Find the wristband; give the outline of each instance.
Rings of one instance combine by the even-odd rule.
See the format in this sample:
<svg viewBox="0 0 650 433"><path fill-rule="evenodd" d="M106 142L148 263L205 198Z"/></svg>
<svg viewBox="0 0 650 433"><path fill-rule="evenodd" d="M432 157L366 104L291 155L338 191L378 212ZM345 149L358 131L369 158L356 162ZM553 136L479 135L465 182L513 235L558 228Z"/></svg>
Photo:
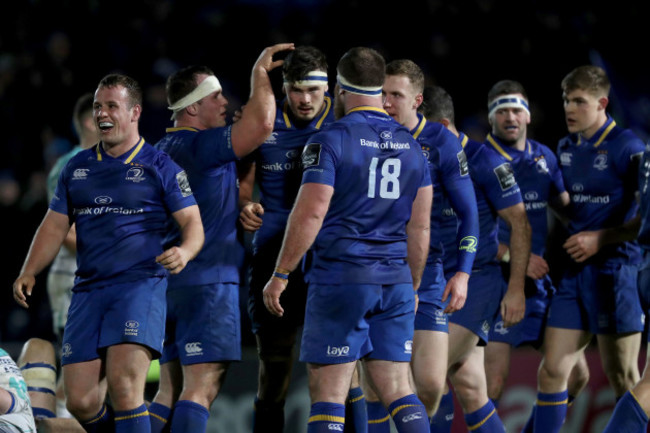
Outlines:
<svg viewBox="0 0 650 433"><path fill-rule="evenodd" d="M284 280L288 280L289 275L290 271L282 268L276 267L273 273L273 276L280 279Z"/></svg>

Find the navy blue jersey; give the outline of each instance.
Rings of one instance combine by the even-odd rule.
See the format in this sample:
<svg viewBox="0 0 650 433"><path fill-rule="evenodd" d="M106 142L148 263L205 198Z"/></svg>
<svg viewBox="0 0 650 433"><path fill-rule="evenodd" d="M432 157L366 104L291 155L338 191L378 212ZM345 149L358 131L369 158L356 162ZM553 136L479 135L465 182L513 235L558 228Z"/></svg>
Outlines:
<svg viewBox="0 0 650 433"><path fill-rule="evenodd" d="M334 192L327 215L311 249L312 261L307 277L310 282L334 284L395 284L412 282L410 269L406 261L407 251L406 223L410 220L412 206L419 188L431 185L430 176L420 147L406 128L400 125L381 109L370 107L356 107L345 116L322 131L313 135L305 147L302 158L304 171L302 183L318 183L333 186Z"/></svg>
<svg viewBox="0 0 650 433"><path fill-rule="evenodd" d="M171 213L192 205L196 204L185 172L166 154L155 149L141 138L138 144L131 150L116 158L105 153L100 144L76 154L63 169L50 207L54 211L68 215L71 223L76 223L77 239L77 271L74 291L82 290L90 286L103 286L157 276L165 276L168 272L154 260L163 251L162 242Z"/></svg>
<svg viewBox="0 0 650 433"><path fill-rule="evenodd" d="M156 148L170 155L173 160L185 170L200 210L205 236L204 246L197 256L191 261L181 273L169 277L169 287L223 283L238 283L244 256L244 247L238 237L237 224L239 213L239 192L236 162L237 158L233 150L231 140L231 126L201 130L186 127L168 128L164 137L156 144ZM180 233L173 223L165 240L166 247L178 244L180 240Z"/></svg>
<svg viewBox="0 0 650 433"><path fill-rule="evenodd" d="M274 130L270 137L251 155L256 165L256 181L259 187L260 202L264 209L264 223L254 235L253 244L256 249L261 245L265 244L279 233L283 233L287 223L288 216L291 210L300 186L302 175L302 168L300 159L304 145L312 134L334 121L331 98L325 95L323 111L307 124L296 125L292 118L290 109L287 100L278 101Z"/></svg>
<svg viewBox="0 0 650 433"><path fill-rule="evenodd" d="M454 221L454 243L447 246L456 252L459 264L456 269L470 274L475 256L479 234L478 221L478 214L473 186L469 173L466 156L457 137L441 124L437 122L429 122L418 112L419 123L411 132L421 146L424 155L427 160L434 191L434 198L431 216L431 244L427 262L431 264L442 261L444 249L442 237L444 232L440 228L443 219L448 218L442 214L447 207L452 210L462 208L465 212L454 212L454 214L465 214L464 219L459 221L458 230Z"/></svg>
<svg viewBox="0 0 650 433"><path fill-rule="evenodd" d="M571 196L571 202L569 232L573 234L585 230L595 230L620 226L636 214L637 208L635 193L638 189L638 173L639 161L645 145L632 131L618 127L612 118L608 118L607 122L591 139L587 140L573 133L559 141L557 153L565 185ZM604 247L599 253L598 257L616 257L617 261L634 263L640 260L638 245L636 241L616 244Z"/></svg>
<svg viewBox="0 0 650 433"><path fill-rule="evenodd" d="M505 161L498 155L483 144L469 139L465 135L460 135L461 142L468 160L469 170L475 191L479 218L479 234L478 249L474 263L475 269L489 263L495 263L498 246L498 211L515 205L522 202L521 192L514 175L514 171L509 162ZM445 262L445 272L455 271L455 268L450 269ZM452 230L448 220L446 231ZM456 263L455 258L451 258L448 263Z"/></svg>
<svg viewBox="0 0 650 433"><path fill-rule="evenodd" d="M560 169L555 155L548 147L533 140L527 140L525 150L521 151L505 144L496 136L489 133L484 144L493 150L501 156L502 160L510 163L514 171L524 202L528 219L532 229L531 252L539 256L544 255L547 240L548 226L548 202L556 198L565 190ZM501 243L509 244L510 230L506 223L500 220L499 229L499 239Z"/></svg>
<svg viewBox="0 0 650 433"><path fill-rule="evenodd" d="M640 166L639 173L640 212L641 220L641 225L638 237L638 242L643 249L650 250L650 144L647 143Z"/></svg>

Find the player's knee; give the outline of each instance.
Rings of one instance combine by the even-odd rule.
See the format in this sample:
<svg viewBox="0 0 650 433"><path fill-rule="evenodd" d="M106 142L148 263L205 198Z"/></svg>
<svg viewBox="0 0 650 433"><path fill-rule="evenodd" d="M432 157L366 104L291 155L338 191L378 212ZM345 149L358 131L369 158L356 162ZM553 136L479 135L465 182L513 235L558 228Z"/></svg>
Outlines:
<svg viewBox="0 0 650 433"><path fill-rule="evenodd" d="M420 378L416 383L417 394L420 399L427 408L428 409L433 406L437 406L445 390L445 386L446 376L441 378L430 376L426 378Z"/></svg>
<svg viewBox="0 0 650 433"><path fill-rule="evenodd" d="M20 355L18 364L26 383L35 417L40 418L51 418L56 416L56 387L57 373L54 356L54 350L52 344L45 340L33 338L26 342Z"/></svg>
<svg viewBox="0 0 650 433"><path fill-rule="evenodd" d="M17 363L19 367L27 363L35 363L33 362L46 363L55 366L56 360L54 348L51 342L38 338L32 338L27 340L23 346L22 350Z"/></svg>

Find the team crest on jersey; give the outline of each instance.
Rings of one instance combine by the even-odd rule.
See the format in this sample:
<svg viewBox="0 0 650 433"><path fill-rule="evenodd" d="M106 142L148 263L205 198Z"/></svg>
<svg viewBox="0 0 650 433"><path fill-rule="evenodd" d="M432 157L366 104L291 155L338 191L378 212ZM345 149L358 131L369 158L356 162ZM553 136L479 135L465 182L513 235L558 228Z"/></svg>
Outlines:
<svg viewBox="0 0 650 433"><path fill-rule="evenodd" d="M273 145L277 144L277 140L278 132L272 132L270 136L268 137L264 143L266 144Z"/></svg>
<svg viewBox="0 0 650 433"><path fill-rule="evenodd" d="M183 197L187 197L193 194L190 185L187 175L185 171L182 171L176 174L176 180L180 190Z"/></svg>
<svg viewBox="0 0 650 433"><path fill-rule="evenodd" d="M499 182L501 189L504 191L516 185L516 181L512 167L509 163L505 162L494 169L494 172Z"/></svg>
<svg viewBox="0 0 650 433"><path fill-rule="evenodd" d="M145 180L144 173L144 169L141 167L130 167L127 172L125 179L131 181L135 183L138 183Z"/></svg>
<svg viewBox="0 0 650 433"><path fill-rule="evenodd" d="M383 131L380 133L380 137L384 140L390 140L394 137L393 136L391 131Z"/></svg>
<svg viewBox="0 0 650 433"><path fill-rule="evenodd" d="M413 341L411 340L407 340L404 344L404 353L409 354L413 353L412 352L412 347Z"/></svg>
<svg viewBox="0 0 650 433"><path fill-rule="evenodd" d="M608 159L607 154L599 154L595 157L593 167L600 171L604 170L608 168Z"/></svg>
<svg viewBox="0 0 650 433"><path fill-rule="evenodd" d="M584 191L584 187L582 184L578 183L571 185L571 190L574 192L579 192L577 193Z"/></svg>
<svg viewBox="0 0 650 433"><path fill-rule="evenodd" d="M95 196L94 202L97 204L104 205L112 203L112 198L108 196L97 196L96 198Z"/></svg>
<svg viewBox="0 0 650 433"><path fill-rule="evenodd" d="M459 250L464 250L468 252L469 253L475 253L478 242L477 238L473 236L467 236L460 240Z"/></svg>
<svg viewBox="0 0 650 433"><path fill-rule="evenodd" d="M509 330L504 326L504 322L503 321L499 321L497 322L496 322L494 327L494 331L499 334L504 335L509 333Z"/></svg>
<svg viewBox="0 0 650 433"><path fill-rule="evenodd" d="M548 166L545 158L542 157L536 161L536 168L537 172L541 174L545 174L549 172Z"/></svg>
<svg viewBox="0 0 650 433"><path fill-rule="evenodd" d="M70 344L69 343L65 343L67 344L64 344L61 350L61 355L63 358L68 357L72 355L72 348Z"/></svg>
<svg viewBox="0 0 650 433"><path fill-rule="evenodd" d="M429 151L428 150L424 150L424 149L423 147L422 153L426 160L429 161L430 155Z"/></svg>
<svg viewBox="0 0 650 433"><path fill-rule="evenodd" d="M457 157L459 164L460 174L461 176L465 176L469 174L468 164L466 154L465 156L464 150L461 150L461 151L457 153Z"/></svg>
<svg viewBox="0 0 650 433"><path fill-rule="evenodd" d="M302 162L303 168L319 165L320 160L321 144L319 143L311 143L306 145L302 153Z"/></svg>

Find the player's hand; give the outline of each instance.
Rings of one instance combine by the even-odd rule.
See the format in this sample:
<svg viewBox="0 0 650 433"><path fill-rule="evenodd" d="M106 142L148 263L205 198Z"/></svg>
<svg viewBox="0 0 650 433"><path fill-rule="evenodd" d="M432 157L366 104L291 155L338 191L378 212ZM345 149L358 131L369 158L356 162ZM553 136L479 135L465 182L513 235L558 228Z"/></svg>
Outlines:
<svg viewBox="0 0 650 433"><path fill-rule="evenodd" d="M469 275L464 272L457 272L454 276L449 279L443 293L442 299L443 303L451 295L450 301L444 311L444 313L450 314L461 309L464 305L467 298L467 294Z"/></svg>
<svg viewBox="0 0 650 433"><path fill-rule="evenodd" d="M294 43L281 43L265 48L262 52L254 65L254 69L260 67L269 72L274 69L280 66L284 63L284 60L273 60L273 55L279 52L289 50L294 50L295 48Z"/></svg>
<svg viewBox="0 0 650 433"><path fill-rule="evenodd" d="M264 213L264 209L259 203L249 202L242 208L240 214L239 219L241 223L244 230L248 231L253 232L257 230L261 227L263 221L261 217Z"/></svg>
<svg viewBox="0 0 650 433"><path fill-rule="evenodd" d="M582 231L571 236L566 240L563 246L566 251L571 257L574 260L579 263L583 262L597 253L600 249L600 231Z"/></svg>
<svg viewBox="0 0 650 433"><path fill-rule="evenodd" d="M517 324L524 318L525 312L525 296L523 288L517 288L517 289L509 287L501 302L500 309L501 314L505 327L509 327Z"/></svg>
<svg viewBox="0 0 650 433"><path fill-rule="evenodd" d="M28 274L21 274L16 280L13 285L13 294L14 298L18 304L25 308L29 308L29 306L26 301L27 301L27 296L31 296L33 288L35 284L35 276Z"/></svg>
<svg viewBox="0 0 650 433"><path fill-rule="evenodd" d="M271 277L263 289L263 297L264 303L268 311L272 314L279 317L283 317L284 310L280 304L280 297L282 293L286 288L288 281L275 277Z"/></svg>
<svg viewBox="0 0 650 433"><path fill-rule="evenodd" d="M531 253L530 255L529 262L527 268L527 276L533 279L540 279L544 277L548 273L550 269L546 260L542 257L538 255Z"/></svg>
<svg viewBox="0 0 650 433"><path fill-rule="evenodd" d="M156 262L162 265L166 269L170 271L170 274L177 274L181 272L185 267L191 258L187 252L183 249L177 246L175 246L165 251L160 255L156 257Z"/></svg>

